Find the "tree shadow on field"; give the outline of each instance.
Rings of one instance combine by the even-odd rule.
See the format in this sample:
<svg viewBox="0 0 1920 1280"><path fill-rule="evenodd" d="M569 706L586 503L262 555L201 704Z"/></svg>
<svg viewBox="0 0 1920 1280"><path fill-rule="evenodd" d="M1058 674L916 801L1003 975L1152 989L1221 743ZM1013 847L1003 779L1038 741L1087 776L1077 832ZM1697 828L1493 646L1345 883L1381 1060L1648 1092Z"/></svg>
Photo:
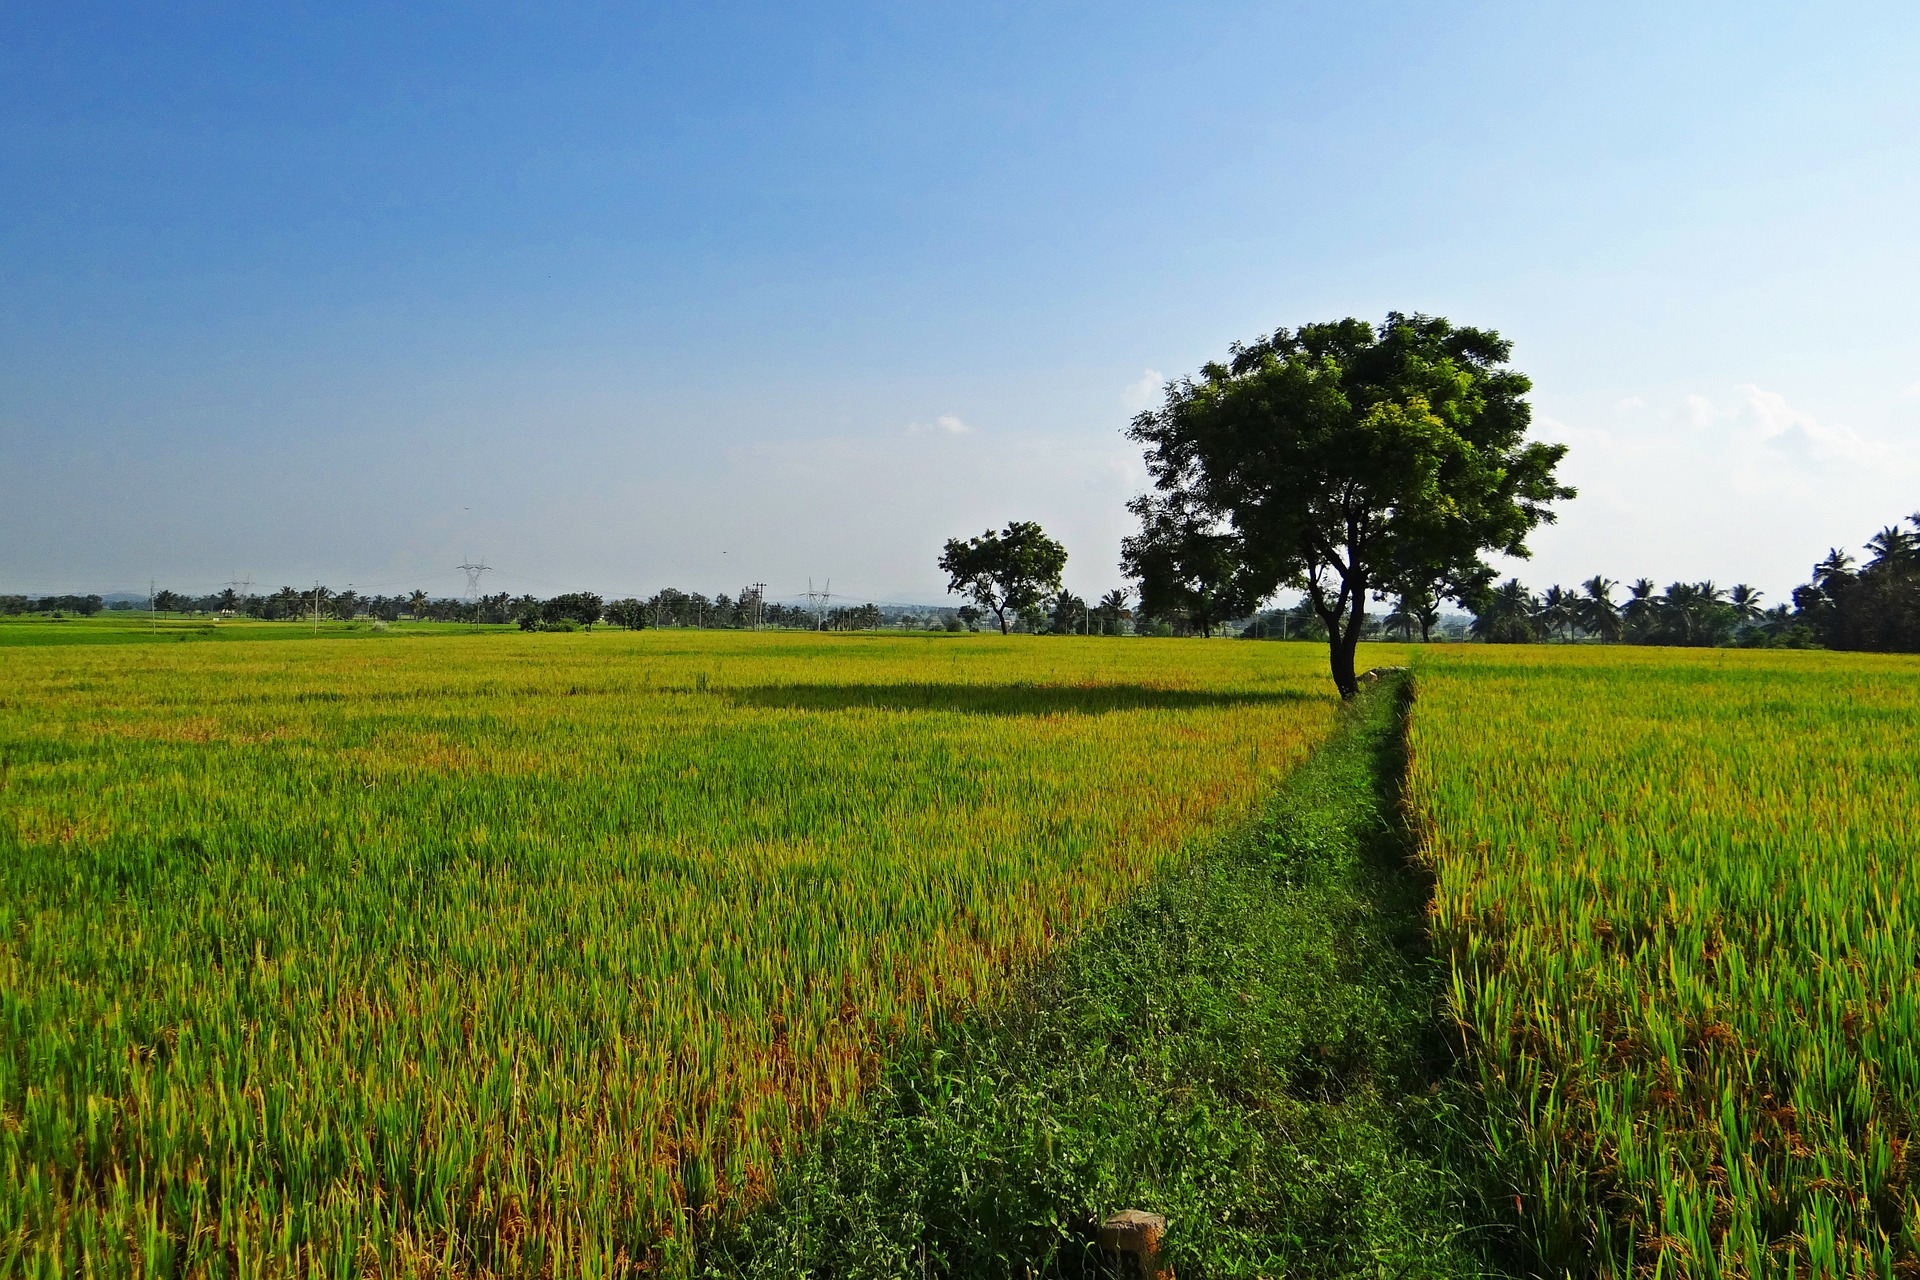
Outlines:
<svg viewBox="0 0 1920 1280"><path fill-rule="evenodd" d="M1097 715L1142 710L1187 710L1298 703L1323 700L1325 696L1294 689L1223 691L1169 689L1138 685L993 685L901 682L892 684L845 684L765 686L725 691L738 706L819 711L870 709L897 711L940 711L997 716Z"/></svg>

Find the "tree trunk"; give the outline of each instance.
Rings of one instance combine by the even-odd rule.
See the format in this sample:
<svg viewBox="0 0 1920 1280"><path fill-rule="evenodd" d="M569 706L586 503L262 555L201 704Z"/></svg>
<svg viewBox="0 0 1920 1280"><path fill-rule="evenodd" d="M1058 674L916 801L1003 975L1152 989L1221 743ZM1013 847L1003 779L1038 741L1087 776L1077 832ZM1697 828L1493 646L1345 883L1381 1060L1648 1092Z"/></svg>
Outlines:
<svg viewBox="0 0 1920 1280"><path fill-rule="evenodd" d="M1355 697L1359 689L1355 666L1355 652L1364 627L1367 582L1360 573L1344 575L1339 596L1333 601L1327 600L1316 579L1308 580L1308 597L1314 611L1328 631L1330 673L1344 701Z"/></svg>
<svg viewBox="0 0 1920 1280"><path fill-rule="evenodd" d="M1330 672L1343 700L1351 699L1357 695L1359 689L1355 667L1355 660L1359 628L1348 626L1345 634L1330 633L1329 642Z"/></svg>
<svg viewBox="0 0 1920 1280"><path fill-rule="evenodd" d="M1329 654L1331 674L1343 700L1349 700L1356 696L1359 690L1355 666L1356 649L1364 629L1366 582L1356 574L1348 580L1350 593L1346 616L1342 618L1337 610L1332 611L1329 628Z"/></svg>

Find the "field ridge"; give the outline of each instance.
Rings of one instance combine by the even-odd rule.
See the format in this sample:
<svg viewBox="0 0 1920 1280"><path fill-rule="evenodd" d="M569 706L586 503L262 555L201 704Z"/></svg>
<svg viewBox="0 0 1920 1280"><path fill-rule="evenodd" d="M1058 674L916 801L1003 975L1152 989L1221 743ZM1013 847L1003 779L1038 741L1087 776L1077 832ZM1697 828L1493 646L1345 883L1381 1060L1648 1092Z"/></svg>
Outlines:
<svg viewBox="0 0 1920 1280"><path fill-rule="evenodd" d="M1436 1016L1439 975L1424 945L1428 883L1413 865L1399 811L1405 678L1384 682L1344 710L1333 736L1279 785L1259 816L1148 883L1081 938L1042 962L1010 995L895 1053L856 1111L833 1121L789 1163L771 1203L703 1242L699 1269L712 1278L1075 1275L1095 1270L1091 1229L1103 1214L1131 1206L1168 1214L1170 1259L1181 1276L1324 1275L1466 1276L1482 1273L1467 1215L1472 1191L1446 1161L1454 1131L1441 1083L1454 1063Z"/></svg>

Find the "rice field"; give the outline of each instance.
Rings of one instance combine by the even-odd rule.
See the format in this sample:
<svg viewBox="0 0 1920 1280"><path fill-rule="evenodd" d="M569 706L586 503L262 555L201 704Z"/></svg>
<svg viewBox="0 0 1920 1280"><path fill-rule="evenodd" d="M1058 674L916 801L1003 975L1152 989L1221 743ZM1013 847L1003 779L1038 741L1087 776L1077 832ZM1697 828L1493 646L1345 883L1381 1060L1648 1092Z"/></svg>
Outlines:
<svg viewBox="0 0 1920 1280"><path fill-rule="evenodd" d="M1818 653L1475 647L1423 654L1411 730L1411 800L1437 880L1432 923L1452 966L1452 1005L1486 1099L1486 1148L1537 1264L1550 1273L1681 1276L1913 1276L1920 1267L1920 979L1920 660Z"/></svg>
<svg viewBox="0 0 1920 1280"><path fill-rule="evenodd" d="M599 1274L680 1269L699 1220L752 1199L793 1137L855 1096L887 1045L994 993L1025 960L1073 934L1206 829L1239 817L1330 728L1335 702L1316 646L1178 641L601 632L589 634L380 637L8 646L0 671L0 1275Z"/></svg>

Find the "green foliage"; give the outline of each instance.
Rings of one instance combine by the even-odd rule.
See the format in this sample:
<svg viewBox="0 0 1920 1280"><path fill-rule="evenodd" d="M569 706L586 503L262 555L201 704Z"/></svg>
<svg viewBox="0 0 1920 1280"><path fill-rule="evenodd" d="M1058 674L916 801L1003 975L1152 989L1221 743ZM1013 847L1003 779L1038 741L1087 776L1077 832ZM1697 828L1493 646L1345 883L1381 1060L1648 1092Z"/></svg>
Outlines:
<svg viewBox="0 0 1920 1280"><path fill-rule="evenodd" d="M1516 577L1498 586L1476 591L1469 602L1475 616L1469 631L1475 639L1489 643L1530 643L1540 638L1537 622L1541 604Z"/></svg>
<svg viewBox="0 0 1920 1280"><path fill-rule="evenodd" d="M962 594L995 616L1004 635L1010 630L1009 612L1026 619L1039 618L1043 627L1045 615L1039 609L1048 596L1058 592L1068 555L1062 545L1047 536L1037 523L1013 520L999 534L990 529L974 539L948 539L937 565L949 575L949 592ZM1038 629L1029 621L1028 630Z"/></svg>
<svg viewBox="0 0 1920 1280"><path fill-rule="evenodd" d="M1142 531L1123 540L1121 570L1138 581L1142 615L1167 621L1178 629L1210 637L1223 622L1248 616L1270 590L1260 575L1251 568L1235 534L1213 527L1219 522L1196 510L1181 494L1168 498L1144 494L1129 502L1129 508L1142 522Z"/></svg>
<svg viewBox="0 0 1920 1280"><path fill-rule="evenodd" d="M1115 909L1098 929L1043 965L1004 1003L965 1018L901 1054L866 1095L865 1108L808 1143L767 1207L705 1246L704 1270L723 1277L1071 1276L1093 1270L1092 1227L1105 1214L1131 1206L1168 1214L1170 1258L1180 1276L1430 1276L1478 1274L1461 1241L1462 1190L1431 1152L1440 1104L1429 1094L1448 1059L1436 1036L1434 971L1422 952L1424 881L1410 872L1394 799L1401 762L1395 692L1386 686L1352 704L1334 738L1286 781L1261 820Z"/></svg>
<svg viewBox="0 0 1920 1280"><path fill-rule="evenodd" d="M1367 600L1374 591L1420 592L1467 580L1485 550L1523 556L1528 532L1553 518L1548 504L1574 494L1554 478L1566 446L1527 442L1529 380L1506 366L1511 344L1492 331L1455 327L1442 318L1391 313L1378 328L1356 319L1277 330L1168 388L1165 406L1139 414L1128 434L1145 445L1156 488L1183 509L1228 523L1255 579L1256 600L1282 585L1302 588L1328 630L1331 672L1344 697L1356 692L1353 648L1364 633Z"/></svg>
<svg viewBox="0 0 1920 1280"><path fill-rule="evenodd" d="M1839 649L1920 653L1920 512L1909 518L1913 533L1894 525L1882 529L1866 546L1872 557L1857 571L1851 557L1836 549L1814 569L1813 580L1793 593L1799 618L1823 644Z"/></svg>

